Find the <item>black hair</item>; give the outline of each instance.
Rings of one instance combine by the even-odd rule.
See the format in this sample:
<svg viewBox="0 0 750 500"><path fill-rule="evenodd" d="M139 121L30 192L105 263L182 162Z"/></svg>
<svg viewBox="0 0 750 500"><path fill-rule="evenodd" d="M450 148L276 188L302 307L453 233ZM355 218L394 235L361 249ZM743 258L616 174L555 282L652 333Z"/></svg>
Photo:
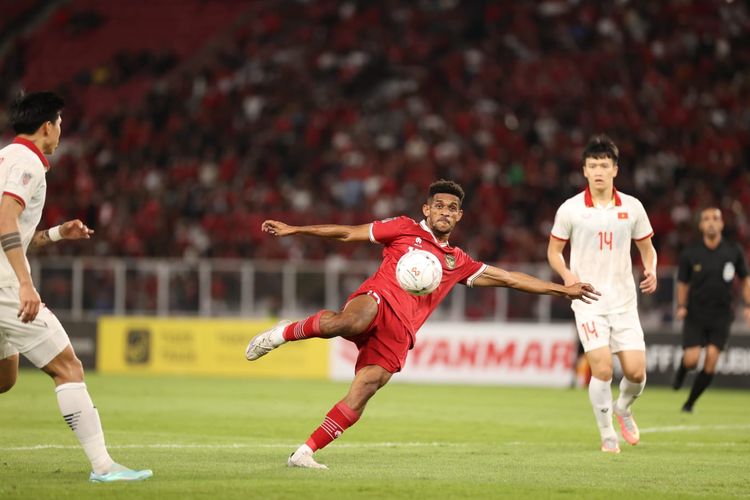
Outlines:
<svg viewBox="0 0 750 500"><path fill-rule="evenodd" d="M611 138L604 134L599 134L591 137L583 152L582 160L584 164L587 158L594 158L598 159L605 158L611 158L616 166L618 164L619 150Z"/></svg>
<svg viewBox="0 0 750 500"><path fill-rule="evenodd" d="M439 194L439 193L455 195L459 198L459 204L462 204L465 194L463 189L457 182L442 179L432 183L429 187L429 191L428 201L431 201L435 194Z"/></svg>
<svg viewBox="0 0 750 500"><path fill-rule="evenodd" d="M55 93L49 92L38 92L36 93L22 94L9 106L9 121L17 134L33 134L45 123L49 121L54 123L60 115L65 103L63 99Z"/></svg>

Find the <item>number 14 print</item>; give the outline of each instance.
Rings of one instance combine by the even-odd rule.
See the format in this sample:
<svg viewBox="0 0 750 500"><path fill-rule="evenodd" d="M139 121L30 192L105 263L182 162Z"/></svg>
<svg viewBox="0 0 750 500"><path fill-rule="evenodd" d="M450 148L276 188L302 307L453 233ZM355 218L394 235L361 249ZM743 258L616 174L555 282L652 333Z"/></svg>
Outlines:
<svg viewBox="0 0 750 500"><path fill-rule="evenodd" d="M605 246L612 250L613 244L613 232L606 232L600 231L598 234L600 250L604 250Z"/></svg>

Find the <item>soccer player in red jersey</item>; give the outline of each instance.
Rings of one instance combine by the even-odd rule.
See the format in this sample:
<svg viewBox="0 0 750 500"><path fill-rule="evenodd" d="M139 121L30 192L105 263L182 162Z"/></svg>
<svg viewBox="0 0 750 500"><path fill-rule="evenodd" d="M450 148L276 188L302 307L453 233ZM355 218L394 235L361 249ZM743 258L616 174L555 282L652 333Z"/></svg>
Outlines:
<svg viewBox="0 0 750 500"><path fill-rule="evenodd" d="M314 337L329 338L340 336L354 343L360 351L355 366L355 377L346 396L329 411L320 427L288 458L289 467L328 468L314 460L313 453L329 444L360 418L369 399L403 367L409 350L414 346L416 332L456 283L478 287L507 287L531 293L553 295L590 302L599 295L590 284L578 283L565 286L543 281L520 272L511 272L476 261L459 248L450 245L448 241L451 232L463 214L461 207L464 196L461 186L451 181L441 180L430 185L428 198L422 209L424 220L418 223L404 216L356 226L333 225L291 226L279 221L268 220L262 223L262 230L278 237L302 234L334 239L347 242L368 241L384 245L383 261L379 269L352 294L341 312L323 310L303 320L295 322L282 321L273 328L254 337L247 347L246 356L249 361L256 360L282 344ZM426 250L437 256L443 267L442 282L432 294L421 296L411 295L400 287L396 278L396 266L400 257L412 249Z"/></svg>

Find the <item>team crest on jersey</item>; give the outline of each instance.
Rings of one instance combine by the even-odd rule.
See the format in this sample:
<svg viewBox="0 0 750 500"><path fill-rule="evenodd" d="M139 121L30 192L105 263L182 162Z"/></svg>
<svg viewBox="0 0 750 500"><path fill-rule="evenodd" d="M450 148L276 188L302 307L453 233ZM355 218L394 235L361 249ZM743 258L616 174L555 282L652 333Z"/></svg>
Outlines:
<svg viewBox="0 0 750 500"><path fill-rule="evenodd" d="M702 265L699 263L698 263L693 266L693 271L697 273L697 272L701 272L702 268Z"/></svg>
<svg viewBox="0 0 750 500"><path fill-rule="evenodd" d="M27 172L24 172L22 176L22 184L24 185L28 185L32 177L32 174Z"/></svg>
<svg viewBox="0 0 750 500"><path fill-rule="evenodd" d="M415 240L415 245L419 245L418 246L422 244L422 240L421 237L416 237Z"/></svg>
<svg viewBox="0 0 750 500"><path fill-rule="evenodd" d="M446 264L449 270L450 269L454 269L455 265L455 257L451 255L446 255L445 258Z"/></svg>

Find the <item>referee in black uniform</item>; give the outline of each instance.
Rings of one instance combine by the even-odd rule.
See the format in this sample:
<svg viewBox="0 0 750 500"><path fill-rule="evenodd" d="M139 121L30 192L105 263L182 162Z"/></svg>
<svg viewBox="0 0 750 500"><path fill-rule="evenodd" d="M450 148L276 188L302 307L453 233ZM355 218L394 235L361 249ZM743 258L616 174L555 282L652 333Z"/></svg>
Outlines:
<svg viewBox="0 0 750 500"><path fill-rule="evenodd" d="M750 282L746 260L740 246L722 239L723 219L719 208L711 207L701 211L699 227L703 237L702 241L687 248L680 253L677 289L678 306L676 317L684 320L683 333L683 358L675 376L673 387L676 391L682 386L686 373L697 366L702 347L706 349L703 370L696 376L690 395L681 410L685 412L691 412L696 401L712 381L721 350L726 346L733 318L732 289L735 277L741 279L744 304L744 318L750 325Z"/></svg>

